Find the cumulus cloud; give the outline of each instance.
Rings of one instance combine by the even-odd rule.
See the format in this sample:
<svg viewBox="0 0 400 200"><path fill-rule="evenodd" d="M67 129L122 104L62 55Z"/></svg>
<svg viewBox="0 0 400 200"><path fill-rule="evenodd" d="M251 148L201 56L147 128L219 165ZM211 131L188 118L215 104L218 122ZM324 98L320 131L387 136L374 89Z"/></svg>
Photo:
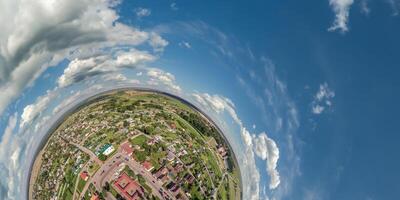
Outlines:
<svg viewBox="0 0 400 200"><path fill-rule="evenodd" d="M169 44L168 41L164 40L161 36L153 32L151 34L150 32L150 37L149 42L150 46L157 52L161 52L165 49L163 48Z"/></svg>
<svg viewBox="0 0 400 200"><path fill-rule="evenodd" d="M235 106L231 100L225 97L218 95L211 95L207 93L195 93L191 95L195 98L196 101L200 103L204 106L207 106L217 113L220 113L224 111L228 112L235 122L241 126L242 126L242 122L241 121L237 115L235 110Z"/></svg>
<svg viewBox="0 0 400 200"><path fill-rule="evenodd" d="M250 134L245 127L241 127L241 136L242 138L245 142L245 156L244 156L242 161L245 168L241 169L243 181L244 181L249 184L243 186L243 192L247 195L246 199L255 200L259 200L260 198L260 188L259 184L260 180L260 174L256 166L254 152L252 146L252 139Z"/></svg>
<svg viewBox="0 0 400 200"><path fill-rule="evenodd" d="M155 56L152 55L147 52L135 50L131 50L128 52L118 52L114 57L111 55L102 55L81 59L75 59L70 62L67 68L65 68L64 73L59 78L57 82L59 87L65 87L70 85L74 83L82 81L94 76L111 73L121 69L122 68L133 68L145 63L155 60Z"/></svg>
<svg viewBox="0 0 400 200"><path fill-rule="evenodd" d="M23 112L21 116L20 128L23 128L24 126L29 124L45 110L48 106L49 102L57 96L57 93L54 91L47 91L47 94L39 97L36 101L35 103L28 105L23 109Z"/></svg>
<svg viewBox="0 0 400 200"><path fill-rule="evenodd" d="M0 34L0 90L8 95L0 95L0 113L2 113L9 103L19 95L27 87L33 84L37 77L50 66L55 65L65 58L84 55L76 52L84 51L93 54L100 49L117 45L138 45L146 42L157 51L161 51L168 43L155 33L141 31L133 27L125 25L117 21L119 17L114 8L120 1L106 0L71 0L51 1L41 0L32 2L24 0L18 1L9 1L0 1L0 23L3 25Z"/></svg>
<svg viewBox="0 0 400 200"><path fill-rule="evenodd" d="M317 114L317 115L323 113L323 111L332 106L332 100L335 96L335 92L331 89L329 87L327 83L324 83L319 86L319 89L315 95L313 100L311 104L312 108L312 113Z"/></svg>
<svg viewBox="0 0 400 200"><path fill-rule="evenodd" d="M147 17L145 16L150 16L151 14L151 10L146 8L138 7L140 8L136 8L135 11L135 13L138 18Z"/></svg>
<svg viewBox="0 0 400 200"><path fill-rule="evenodd" d="M254 150L257 156L258 156L262 159L267 161L267 171L271 179L270 182L269 187L270 189L274 189L279 185L280 181L279 173L276 168L279 157L279 150L275 142L275 141L270 138L264 132L255 137L254 140Z"/></svg>
<svg viewBox="0 0 400 200"><path fill-rule="evenodd" d="M332 8L335 14L335 19L332 25L327 29L330 31L334 31L339 30L343 33L348 31L348 21L350 9L351 6L354 2L354 0L329 0L329 3Z"/></svg>
<svg viewBox="0 0 400 200"><path fill-rule="evenodd" d="M157 85L162 84L170 89L171 89L176 92L180 92L181 91L181 87L176 83L174 75L168 72L166 72L160 69L155 68L151 68L147 70L147 75L149 78L148 84L153 85Z"/></svg>

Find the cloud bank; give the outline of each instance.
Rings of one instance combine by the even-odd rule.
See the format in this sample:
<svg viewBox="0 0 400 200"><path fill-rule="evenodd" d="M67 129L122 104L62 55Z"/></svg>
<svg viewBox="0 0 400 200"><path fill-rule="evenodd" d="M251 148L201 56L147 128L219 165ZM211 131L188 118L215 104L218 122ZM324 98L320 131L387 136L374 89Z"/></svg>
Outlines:
<svg viewBox="0 0 400 200"><path fill-rule="evenodd" d="M32 86L35 80L50 66L54 66L65 58L74 59L99 53L105 48L120 45L129 45L134 46L147 43L156 51L161 51L168 43L156 33L141 31L133 27L125 25L117 21L119 17L114 8L120 1L104 0L86 0L36 1L19 0L21 1L0 1L0 22L3 26L0 35L0 90L8 95L0 95L0 114L4 111L11 101L18 97L26 87Z"/></svg>

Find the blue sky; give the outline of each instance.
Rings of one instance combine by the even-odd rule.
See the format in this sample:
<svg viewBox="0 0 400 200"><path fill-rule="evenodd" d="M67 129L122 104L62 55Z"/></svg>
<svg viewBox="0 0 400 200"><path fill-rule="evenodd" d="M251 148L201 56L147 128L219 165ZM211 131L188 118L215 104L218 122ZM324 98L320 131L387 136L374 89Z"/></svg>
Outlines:
<svg viewBox="0 0 400 200"><path fill-rule="evenodd" d="M187 99L197 105L210 115L224 131L240 161L244 186L244 199L366 199L395 199L398 195L400 162L397 158L398 146L397 116L400 110L398 58L400 10L400 0L379 1L370 0L276 1L229 2L221 1L113 1L91 0L84 2L70 0L55 2L24 2L6 1L0 2L0 24L4 25L0 38L0 174L3 178L0 182L0 199L24 199L17 194L26 190L26 179L32 155L50 125L64 112L75 104L96 93L124 86L152 88L169 92Z"/></svg>

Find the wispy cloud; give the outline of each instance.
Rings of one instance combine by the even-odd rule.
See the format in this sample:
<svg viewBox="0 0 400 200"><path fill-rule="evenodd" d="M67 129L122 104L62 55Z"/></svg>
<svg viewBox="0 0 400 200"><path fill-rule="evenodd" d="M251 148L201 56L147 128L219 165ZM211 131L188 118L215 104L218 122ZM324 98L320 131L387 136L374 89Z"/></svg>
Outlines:
<svg viewBox="0 0 400 200"><path fill-rule="evenodd" d="M400 5L400 1L396 0L387 0L387 1L389 4L392 10L392 15L394 16L398 16L399 14Z"/></svg>
<svg viewBox="0 0 400 200"><path fill-rule="evenodd" d="M335 14L335 19L332 25L327 29L330 31L334 31L338 30L342 32L343 33L347 32L349 28L348 29L349 14L351 6L354 2L354 0L329 0L329 4L332 8Z"/></svg>
<svg viewBox="0 0 400 200"><path fill-rule="evenodd" d="M186 41L183 41L177 44L182 47L184 47L190 49L191 48L191 44L190 43Z"/></svg>
<svg viewBox="0 0 400 200"><path fill-rule="evenodd" d="M171 10L175 11L179 10L178 9L176 2L174 2L170 4L170 6Z"/></svg>
<svg viewBox="0 0 400 200"><path fill-rule="evenodd" d="M369 5L369 0L361 0L360 3L361 12L366 15L369 15L371 11Z"/></svg>
<svg viewBox="0 0 400 200"><path fill-rule="evenodd" d="M151 10L146 8L138 7L140 8L136 8L135 11L135 13L138 18L141 18L146 17L151 15Z"/></svg>
<svg viewBox="0 0 400 200"><path fill-rule="evenodd" d="M4 148L4 147L8 146L8 150L0 151L0 174L3 178L0 181L0 199L7 199L11 197L15 197L13 191L10 191L9 188L17 187L15 181L7 179L7 177L11 176L16 174L18 166L18 164L16 161L16 157L18 152L13 151L18 148L17 144L13 144L14 138L13 134L17 124L17 113L15 113L9 117L8 123L5 129L0 143L0 147Z"/></svg>
<svg viewBox="0 0 400 200"><path fill-rule="evenodd" d="M335 92L331 89L329 87L327 83L324 83L319 86L319 89L315 95L313 100L311 104L312 108L311 109L312 113L318 115L322 113L333 105L333 103L332 101L335 96Z"/></svg>

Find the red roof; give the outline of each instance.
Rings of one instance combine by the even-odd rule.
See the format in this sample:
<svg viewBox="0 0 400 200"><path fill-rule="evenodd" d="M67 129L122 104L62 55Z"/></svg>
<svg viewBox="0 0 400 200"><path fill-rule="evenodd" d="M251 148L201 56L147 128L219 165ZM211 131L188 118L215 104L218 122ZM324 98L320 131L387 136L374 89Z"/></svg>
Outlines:
<svg viewBox="0 0 400 200"><path fill-rule="evenodd" d="M115 181L114 185L120 195L121 194L125 199L130 200L135 200L142 199L141 197L143 196L144 192L143 190L137 182L133 180L128 176L124 173L122 173L122 175ZM122 184L125 187L121 187Z"/></svg>
<svg viewBox="0 0 400 200"><path fill-rule="evenodd" d="M80 175L81 178L86 181L89 176L87 172L85 171L83 172L81 172Z"/></svg>
<svg viewBox="0 0 400 200"><path fill-rule="evenodd" d="M99 198L97 194L93 194L93 195L90 200L99 200Z"/></svg>
<svg viewBox="0 0 400 200"><path fill-rule="evenodd" d="M129 142L126 142L122 144L121 145L122 152L128 155L131 155L133 152L133 150Z"/></svg>
<svg viewBox="0 0 400 200"><path fill-rule="evenodd" d="M153 168L152 164L148 161L146 161L142 164L145 169L149 171L150 170Z"/></svg>

